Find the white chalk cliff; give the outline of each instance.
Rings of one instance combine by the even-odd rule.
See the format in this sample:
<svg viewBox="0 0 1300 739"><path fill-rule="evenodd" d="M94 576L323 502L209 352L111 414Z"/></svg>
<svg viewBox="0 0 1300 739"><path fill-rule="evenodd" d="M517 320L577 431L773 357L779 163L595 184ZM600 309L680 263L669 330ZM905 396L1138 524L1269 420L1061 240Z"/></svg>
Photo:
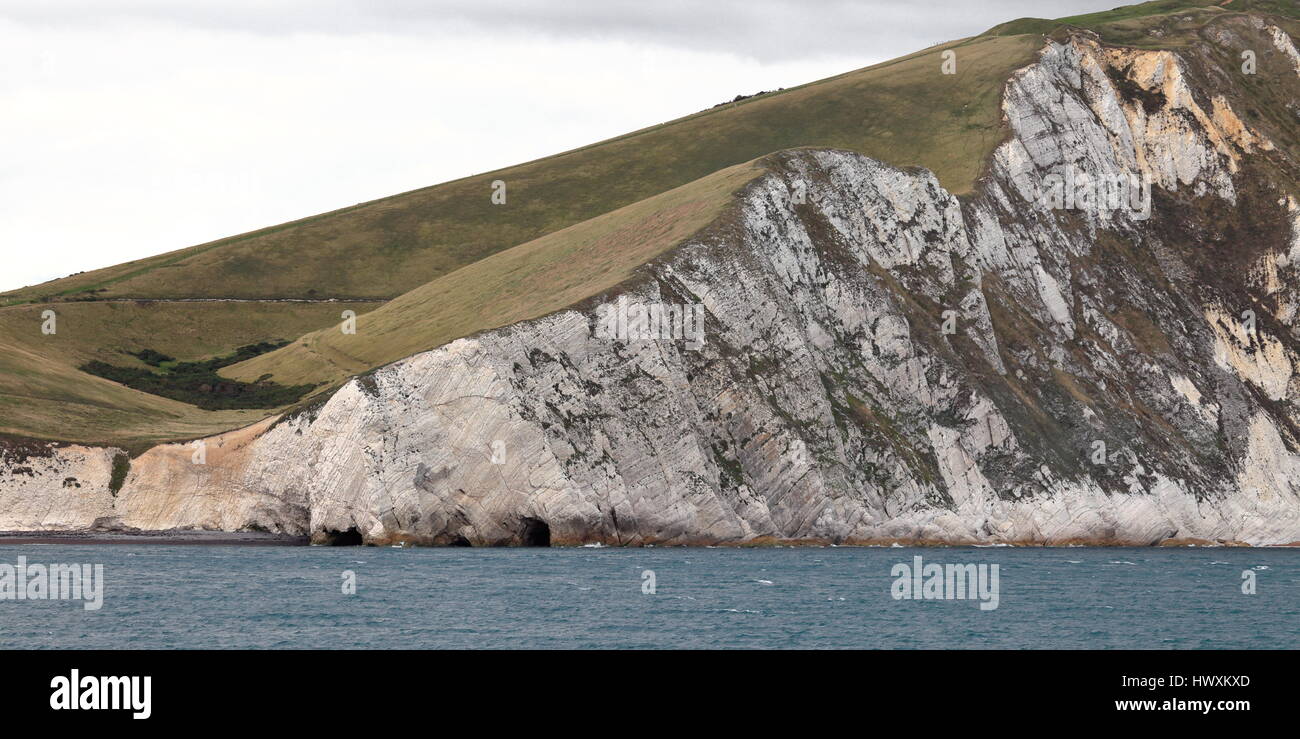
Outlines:
<svg viewBox="0 0 1300 739"><path fill-rule="evenodd" d="M464 338L357 378L312 409L206 440L206 464L193 464L190 445L164 445L137 456L116 493L109 486L116 449L35 444L0 461L0 530L92 528L262 530L331 539L353 529L368 543L505 545L531 542L544 530L555 544L704 544L766 541L1150 544L1172 539L1273 545L1300 542L1300 217L1292 163L1228 93L1230 69L1214 66L1212 53L1110 49L1083 32L1048 45L1007 83L1003 105L1010 136L994 153L974 194L959 200L924 170L901 170L843 150L796 150L775 154L725 218L648 266L628 285L559 313ZM705 306L704 345L692 351L683 339L619 341L596 335L599 310L620 300ZM1055 210L1040 197L1046 178L1070 168L1097 178L1134 176L1151 182L1151 217L1120 209ZM1214 44L1260 43L1296 63L1297 77L1276 82L1299 90L1300 58L1289 35L1246 18L1217 28Z"/></svg>

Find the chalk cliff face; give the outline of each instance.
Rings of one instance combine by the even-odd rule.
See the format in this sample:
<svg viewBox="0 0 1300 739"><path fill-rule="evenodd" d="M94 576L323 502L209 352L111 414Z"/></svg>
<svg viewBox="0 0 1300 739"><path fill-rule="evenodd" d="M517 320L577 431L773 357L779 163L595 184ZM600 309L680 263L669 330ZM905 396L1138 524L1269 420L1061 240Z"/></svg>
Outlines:
<svg viewBox="0 0 1300 739"><path fill-rule="evenodd" d="M1230 93L1235 68L1218 61L1246 43L1295 61L1294 74L1270 82L1299 100L1300 58L1289 35L1253 20L1221 24L1203 51L1173 52L1107 48L1083 33L1046 45L1039 60L1010 79L1003 102L1010 136L997 150L976 193L958 200L925 171L905 171L841 150L796 150L774 155L731 212L618 290L557 314L464 338L358 378L313 409L206 440L204 465L188 445L158 446L133 460L119 491L109 491L115 451L72 446L0 450L0 530L99 527L253 529L337 539L353 530L369 543L463 544L705 544L761 541L1146 544L1178 539L1279 545L1300 541L1300 294L1300 224L1295 165ZM645 339L634 335L639 306L685 307L703 305L703 342L694 347L690 333ZM1089 196L1088 182L1151 183L1146 209L1139 188L1118 207ZM1051 198L1053 183L1071 186L1072 209Z"/></svg>

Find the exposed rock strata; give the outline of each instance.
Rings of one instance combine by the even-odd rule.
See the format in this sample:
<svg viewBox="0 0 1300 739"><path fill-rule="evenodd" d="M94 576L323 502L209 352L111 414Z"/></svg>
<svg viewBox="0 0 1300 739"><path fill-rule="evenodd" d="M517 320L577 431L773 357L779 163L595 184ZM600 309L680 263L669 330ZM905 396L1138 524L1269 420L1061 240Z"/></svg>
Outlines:
<svg viewBox="0 0 1300 739"><path fill-rule="evenodd" d="M134 460L120 493L107 490L114 451L63 445L21 460L9 452L0 479L0 529L46 530L99 526L265 531L327 538L354 529L369 543L518 545L544 527L555 544L697 544L792 540L827 542L1070 543L1244 542L1258 545L1300 542L1300 342L1296 324L1300 228L1291 162L1218 85L1227 71L1173 52L1106 48L1084 34L1053 44L1008 83L1003 104L1011 137L995 152L977 195L959 201L925 171L904 171L847 152L806 150L773 155L769 173L747 188L732 214L646 269L631 285L567 311L456 341L354 380L316 409L206 440L206 465L195 465L189 445L159 446ZM682 339L617 341L597 335L600 310L622 298L642 303L704 304L705 346L692 352ZM1152 182L1152 213L1144 220L1127 209L1053 210L1041 197L1047 176L1071 168L1097 178L1132 176ZM1219 43L1260 37L1290 63L1300 58L1286 33L1247 20L1217 32Z"/></svg>

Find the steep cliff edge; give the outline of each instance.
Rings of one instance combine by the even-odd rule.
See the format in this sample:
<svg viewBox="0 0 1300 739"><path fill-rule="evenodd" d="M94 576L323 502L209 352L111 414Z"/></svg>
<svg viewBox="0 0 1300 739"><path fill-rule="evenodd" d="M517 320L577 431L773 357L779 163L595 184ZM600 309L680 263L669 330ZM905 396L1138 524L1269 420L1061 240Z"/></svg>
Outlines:
<svg viewBox="0 0 1300 739"><path fill-rule="evenodd" d="M0 445L0 529L43 530L93 527L247 529L310 535L322 543L354 532L369 543L471 544L701 544L769 541L1148 544L1171 540L1281 544L1300 541L1300 327L1300 225L1294 138L1300 109L1257 111L1238 91L1240 49L1255 49L1273 100L1300 100L1300 59L1290 35L1251 16L1214 22L1197 47L1176 52L1108 47L1082 31L1052 41L1007 83L1003 105L1011 137L996 150L974 195L958 200L925 170L901 170L847 151L795 150L774 154L728 213L619 288L561 312L461 339L355 379L314 408L190 445L157 446L125 464L116 450L30 443Z"/></svg>

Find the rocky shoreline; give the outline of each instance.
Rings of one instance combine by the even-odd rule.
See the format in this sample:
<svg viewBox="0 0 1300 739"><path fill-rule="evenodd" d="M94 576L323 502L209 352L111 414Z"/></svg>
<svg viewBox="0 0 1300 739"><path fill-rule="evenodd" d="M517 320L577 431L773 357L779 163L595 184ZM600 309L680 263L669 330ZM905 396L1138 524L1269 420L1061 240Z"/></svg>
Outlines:
<svg viewBox="0 0 1300 739"><path fill-rule="evenodd" d="M655 543L651 542L629 545L600 542L547 544L559 548L658 548L699 547L722 548L869 548L1087 548L1237 548L1300 549L1300 541L1271 545L1257 545L1236 541L1215 541L1191 538L1172 538L1150 543L1082 539L1056 542L1019 541L991 543L976 541L966 542L908 539L867 539L836 542L820 539L788 539L760 537L743 541ZM0 547L24 545L82 545L103 544L144 545L279 546L342 546L346 545L312 543L311 537L261 532L238 532L171 530L115 532L88 529L52 531L0 531ZM408 542L398 539L396 544L369 542L349 546L402 546Z"/></svg>
<svg viewBox="0 0 1300 739"><path fill-rule="evenodd" d="M0 546L35 545L55 544L60 545L121 544L243 546L305 546L309 544L309 537L259 532L225 532L172 530L150 531L110 532L91 530L67 530L63 531L0 531Z"/></svg>

